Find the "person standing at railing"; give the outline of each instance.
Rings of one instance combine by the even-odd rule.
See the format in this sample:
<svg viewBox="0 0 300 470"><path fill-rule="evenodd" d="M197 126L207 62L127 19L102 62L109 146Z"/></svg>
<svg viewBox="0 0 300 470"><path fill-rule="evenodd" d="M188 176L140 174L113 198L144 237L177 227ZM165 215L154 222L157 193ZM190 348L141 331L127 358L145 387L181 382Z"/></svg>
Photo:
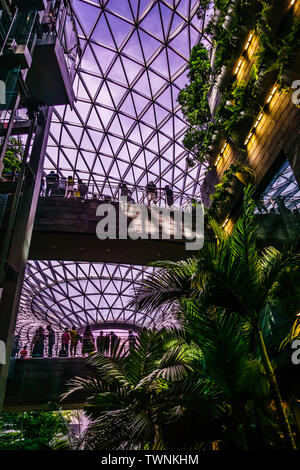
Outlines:
<svg viewBox="0 0 300 470"><path fill-rule="evenodd" d="M46 174L46 192L45 196L47 197L51 196L51 192L55 189L57 188L58 180L59 179L57 174L52 170L47 176Z"/></svg>
<svg viewBox="0 0 300 470"><path fill-rule="evenodd" d="M60 196L65 196L66 194L66 184L67 186L66 176L65 178L64 176L60 178L58 185L58 192Z"/></svg>
<svg viewBox="0 0 300 470"><path fill-rule="evenodd" d="M39 327L36 331L34 337L32 341L32 357L43 357L44 355L44 342L45 338L44 331L43 327Z"/></svg>
<svg viewBox="0 0 300 470"><path fill-rule="evenodd" d="M95 350L94 342L94 338L89 325L87 325L84 332L83 336L82 349L82 354L84 357L86 353L90 354L94 352Z"/></svg>
<svg viewBox="0 0 300 470"><path fill-rule="evenodd" d="M45 180L43 176L41 179L40 194L40 196L44 196L45 190Z"/></svg>
<svg viewBox="0 0 300 470"><path fill-rule="evenodd" d="M136 338L132 331L133 330L129 330L128 335L129 351L131 352L133 349L136 343Z"/></svg>
<svg viewBox="0 0 300 470"><path fill-rule="evenodd" d="M84 199L85 199L88 192L88 186L81 180L83 179L78 179L78 188L80 195L81 198Z"/></svg>
<svg viewBox="0 0 300 470"><path fill-rule="evenodd" d="M52 357L53 351L53 347L55 343L55 333L50 324L46 328L48 331L48 357Z"/></svg>
<svg viewBox="0 0 300 470"><path fill-rule="evenodd" d="M24 345L22 350L20 352L20 357L21 359L25 359L26 355L27 357L27 351L28 353L27 349L27 345Z"/></svg>
<svg viewBox="0 0 300 470"><path fill-rule="evenodd" d="M62 335L62 350L61 348L62 355L67 356L68 356L68 348L70 340L70 336L68 328L65 328L64 332Z"/></svg>
<svg viewBox="0 0 300 470"><path fill-rule="evenodd" d="M78 343L81 337L77 331L75 326L72 326L72 329L70 330L69 331L71 341L70 344L70 353L71 357L75 357Z"/></svg>
<svg viewBox="0 0 300 470"><path fill-rule="evenodd" d="M67 198L74 197L74 186L75 182L72 176L68 176L67 180L66 189L66 196Z"/></svg>
<svg viewBox="0 0 300 470"><path fill-rule="evenodd" d="M123 182L119 184L120 190L120 196L122 197L126 197L127 201L129 202L130 200L131 192L128 188L126 184L126 183Z"/></svg>
<svg viewBox="0 0 300 470"><path fill-rule="evenodd" d="M110 353L112 356L117 346L118 341L119 339L117 335L112 331L110 333Z"/></svg>
<svg viewBox="0 0 300 470"><path fill-rule="evenodd" d="M99 336L98 336L96 341L97 345L97 350L100 354L104 354L105 346L105 337L102 330L101 332L100 330Z"/></svg>
<svg viewBox="0 0 300 470"><path fill-rule="evenodd" d="M110 337L109 334L106 334L104 340L104 355L107 356L109 355Z"/></svg>
<svg viewBox="0 0 300 470"><path fill-rule="evenodd" d="M150 203L152 200L155 206L157 202L157 187L152 180L145 187L147 195L147 202L148 208L150 205Z"/></svg>
<svg viewBox="0 0 300 470"><path fill-rule="evenodd" d="M173 191L170 187L169 185L166 185L164 189L165 189L166 201L168 206L171 207L174 203L174 196Z"/></svg>

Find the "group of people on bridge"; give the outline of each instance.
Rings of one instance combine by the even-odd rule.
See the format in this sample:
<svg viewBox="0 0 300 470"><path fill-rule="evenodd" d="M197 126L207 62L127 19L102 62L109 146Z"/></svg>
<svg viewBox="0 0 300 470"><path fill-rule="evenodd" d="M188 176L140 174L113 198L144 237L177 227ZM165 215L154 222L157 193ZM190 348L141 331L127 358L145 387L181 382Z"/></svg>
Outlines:
<svg viewBox="0 0 300 470"><path fill-rule="evenodd" d="M40 195L45 197L56 196L62 196L68 198L79 198L83 200L87 198L89 191L89 187L83 180L78 178L77 184L73 176L63 177L59 177L59 175L52 170L45 178L43 177L41 182ZM144 187L147 197L147 203L149 207L151 202L155 205L157 204L158 194L158 189L156 184L152 180ZM120 197L126 197L128 202L135 203L134 199L132 197L133 190L129 189L125 182L119 183ZM166 185L163 190L165 195L166 202L168 206L172 206L174 203L174 194L172 188L168 185ZM104 194L103 199L109 202L113 198ZM98 194L93 194L91 199L98 199Z"/></svg>
<svg viewBox="0 0 300 470"><path fill-rule="evenodd" d="M65 328L60 338L61 346L58 353L58 357L77 357L78 348L81 344L81 354L84 358L86 354L93 354L97 352L106 355L110 355L115 349L121 340L112 330L109 334L105 334L101 330L98 336L94 337L90 326L87 325L82 336L78 331L74 325L71 329ZM30 351L27 350L27 345L24 345L22 349L19 344L20 336L15 334L12 352L12 357L20 357L22 360L31 355L32 358L39 357L44 357L46 351L48 358L53 357L53 350L56 340L56 335L51 325L48 325L45 332L43 327L41 326L36 330L31 343ZM130 350L136 342L135 334L129 329L127 341ZM45 347L47 342L47 352Z"/></svg>

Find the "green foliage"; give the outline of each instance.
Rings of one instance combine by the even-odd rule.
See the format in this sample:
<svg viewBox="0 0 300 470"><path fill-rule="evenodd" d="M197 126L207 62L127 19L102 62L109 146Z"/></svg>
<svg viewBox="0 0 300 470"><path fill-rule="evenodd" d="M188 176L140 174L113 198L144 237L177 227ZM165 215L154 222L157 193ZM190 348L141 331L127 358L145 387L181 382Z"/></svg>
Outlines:
<svg viewBox="0 0 300 470"><path fill-rule="evenodd" d="M229 326L233 324L232 315L237 314L242 322L251 332L253 351L257 351L255 359L261 360L275 399L278 415L275 422L269 423L272 429L277 422L285 434L285 443L275 436L268 441L270 446L288 446L295 448L287 416L283 408L275 377L261 333L261 313L271 304L281 303L284 299L288 302L291 291L285 287L293 285L298 293L298 310L300 300L299 289L300 237L298 233L281 252L272 247L259 251L257 247L257 223L254 213L253 188L247 187L245 191L242 214L236 222L232 234L227 234L213 218L209 220L218 242L207 242L197 256L179 263L165 261L152 264L160 268L158 272L144 280L136 291L135 307L153 311L165 304L177 308L181 306L181 318L189 318L195 311L207 321L216 311L223 310ZM205 342L212 343L206 325L202 322L199 327L203 334L203 342L202 353L205 357ZM219 333L215 330L216 341L221 342L219 335L225 333L226 329L223 324ZM264 418L256 415L257 423L269 420L269 414L263 413ZM240 438L239 445L244 442L249 444L246 430ZM227 371L233 367L232 358L228 358ZM212 372L217 366L220 356L212 368ZM243 426L240 421L237 426L241 431ZM258 408L255 402L251 411ZM196 331L197 325L193 324L192 330ZM232 344L228 351L235 351ZM234 327L238 337L242 335ZM265 434L260 427L261 437ZM282 315L286 313L283 308ZM280 343L284 338L279 338Z"/></svg>
<svg viewBox="0 0 300 470"><path fill-rule="evenodd" d="M238 149L243 150L244 130L248 130L261 108L260 104L261 94L265 76L272 72L281 90L289 91L291 84L288 77L288 71L291 67L300 44L300 19L295 19L290 31L284 36L273 36L268 18L273 6L271 2L262 0L239 0L233 4L228 0L220 0L215 2L215 6L219 11L219 16L215 15L207 25L206 34L211 35L216 50L215 54L214 69L210 69L207 52L202 44L196 45L192 51L189 64L190 70L189 78L190 82L180 93L178 98L184 114L190 126L184 137L183 143L197 161L203 162L207 160L218 140L222 137L230 139ZM230 83L223 92L221 101L212 118L208 104L208 93L211 86L214 82L214 77L220 73L223 66L232 69L236 60L236 52L241 40L241 34L244 34L243 25L247 25L247 31L255 27L260 39L260 44L248 83L238 82ZM205 0L199 7L199 17L202 18L208 7Z"/></svg>
<svg viewBox="0 0 300 470"><path fill-rule="evenodd" d="M24 153L24 149L22 144L19 139L15 138L10 138L9 142L8 143L6 152L4 156L4 163L3 174L4 174L11 171L15 166L18 170L20 167L22 158Z"/></svg>
<svg viewBox="0 0 300 470"><path fill-rule="evenodd" d="M51 450L56 442L56 438L62 435L66 435L68 431L64 420L58 412L50 412L30 411L32 412L2 413L0 420L0 450Z"/></svg>
<svg viewBox="0 0 300 470"><path fill-rule="evenodd" d="M189 62L189 73L190 85L188 85L179 93L178 100L182 107L182 112L190 124L191 128L185 135L184 144L190 151L198 155L200 159L202 154L202 149L206 147L208 136L212 127L211 118L207 98L207 94L210 87L210 78L211 70L207 51L202 44L197 44L192 50Z"/></svg>
<svg viewBox="0 0 300 470"><path fill-rule="evenodd" d="M215 192L209 197L212 201L211 207L208 212L211 217L217 218L221 216L228 215L223 213L226 211L227 205L230 199L230 196L228 191L232 186L236 178L236 173L239 172L243 173L252 179L255 177L253 170L238 160L236 163L231 164L229 168L225 170L220 183L215 186Z"/></svg>

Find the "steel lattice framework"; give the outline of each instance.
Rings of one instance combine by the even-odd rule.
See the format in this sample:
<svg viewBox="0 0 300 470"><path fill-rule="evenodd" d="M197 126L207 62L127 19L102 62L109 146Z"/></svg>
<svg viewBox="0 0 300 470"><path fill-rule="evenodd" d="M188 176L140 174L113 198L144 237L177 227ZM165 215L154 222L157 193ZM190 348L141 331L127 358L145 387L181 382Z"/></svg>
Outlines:
<svg viewBox="0 0 300 470"><path fill-rule="evenodd" d="M296 209L300 210L300 190L293 171L290 165L288 160L286 160L274 177L263 193L262 198L265 203L266 210L277 207L276 201L282 199L287 209L292 210Z"/></svg>
<svg viewBox="0 0 300 470"><path fill-rule="evenodd" d="M55 109L48 142L45 163L45 172L55 169L62 176L72 176L83 179L94 185L99 193L116 197L117 185L122 181L135 190L152 180L161 188L170 183L174 191L183 195L198 196L204 171L200 164L189 169L186 160L188 153L182 142L187 126L177 101L178 92L188 83L187 68L192 47L201 40L209 46L209 40L203 33L207 18L199 20L196 15L199 1L195 0L73 0L74 15L79 34L82 54L77 70L74 86L77 99L73 110L68 106L60 106ZM135 280L143 277L146 268L101 264L31 261L27 268L17 329L28 332L37 322L49 322L60 327L74 322L77 327L87 323L121 321L142 326L159 326L167 317L163 310L159 317L149 318L141 312L128 311L126 307ZM135 200L139 199L137 191Z"/></svg>

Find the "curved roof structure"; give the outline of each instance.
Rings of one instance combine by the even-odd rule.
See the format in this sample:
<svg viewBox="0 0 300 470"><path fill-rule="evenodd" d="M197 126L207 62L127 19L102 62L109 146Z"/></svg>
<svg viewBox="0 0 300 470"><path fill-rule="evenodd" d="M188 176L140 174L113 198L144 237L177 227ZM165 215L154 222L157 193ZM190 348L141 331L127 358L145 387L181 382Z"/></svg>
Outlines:
<svg viewBox="0 0 300 470"><path fill-rule="evenodd" d="M80 178L92 185L94 193L107 194L116 197L119 183L124 182L132 189L134 200L140 201L141 189L152 179L159 189L171 184L178 200L188 196L199 195L203 171L200 163L189 169L186 160L188 153L182 142L187 126L182 115L177 99L178 94L188 81L187 74L187 65L192 47L201 39L205 41L203 30L206 19L199 20L197 16L198 0L73 0L74 15L79 34L82 53L80 61L77 65L74 87L77 99L73 110L68 106L59 106L54 111L45 160L45 172L55 169L60 176ZM158 326L164 318L147 319L142 312L136 313L125 309L133 282L144 275L145 269L129 266L63 262L29 262L22 296L19 329L32 324L33 319L52 323L58 326L69 326L73 321L77 327L87 323L119 321L144 326Z"/></svg>

